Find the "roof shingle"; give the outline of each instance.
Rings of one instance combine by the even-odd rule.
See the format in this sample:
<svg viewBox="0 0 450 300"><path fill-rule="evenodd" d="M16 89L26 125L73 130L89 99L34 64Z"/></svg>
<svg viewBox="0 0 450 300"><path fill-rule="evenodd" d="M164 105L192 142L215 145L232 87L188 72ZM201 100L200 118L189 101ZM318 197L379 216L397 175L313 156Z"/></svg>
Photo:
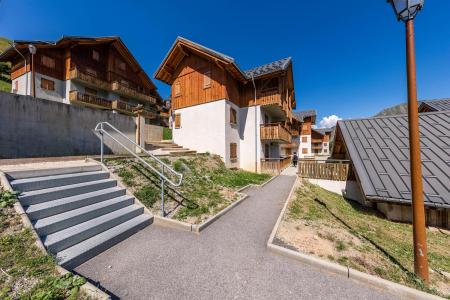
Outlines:
<svg viewBox="0 0 450 300"><path fill-rule="evenodd" d="M435 100L423 101L420 106L422 107L426 107L431 111L439 111L450 110L450 98L448 99L441 99Z"/></svg>
<svg viewBox="0 0 450 300"><path fill-rule="evenodd" d="M341 130L346 146L365 195L368 200L404 203L411 203L409 152L408 123L407 115L397 115L384 117L338 121L338 125ZM424 200L426 206L450 208L450 111L423 113L419 115L423 180Z"/></svg>
<svg viewBox="0 0 450 300"><path fill-rule="evenodd" d="M299 122L303 122L305 117L315 117L317 114L316 110L304 110L306 111L301 111L293 112L293 117L299 121Z"/></svg>
<svg viewBox="0 0 450 300"><path fill-rule="evenodd" d="M260 66L243 72L248 79L255 78L268 74L286 70L288 67L291 61L291 57L286 58L282 59Z"/></svg>

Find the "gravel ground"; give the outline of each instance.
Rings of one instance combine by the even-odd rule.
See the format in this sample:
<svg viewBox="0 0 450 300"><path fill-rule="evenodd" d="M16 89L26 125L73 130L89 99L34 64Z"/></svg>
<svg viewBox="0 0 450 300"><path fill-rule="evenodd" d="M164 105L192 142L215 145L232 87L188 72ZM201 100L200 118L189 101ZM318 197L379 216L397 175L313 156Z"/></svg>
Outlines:
<svg viewBox="0 0 450 300"><path fill-rule="evenodd" d="M82 275L98 283L118 298L127 299L360 299L398 299L395 295L387 294L383 291L308 266L284 257L269 252L266 247L266 243L295 179L293 175L281 175L262 188L251 188L245 191L250 197L210 226L197 237L189 233L152 225L80 266L75 270Z"/></svg>

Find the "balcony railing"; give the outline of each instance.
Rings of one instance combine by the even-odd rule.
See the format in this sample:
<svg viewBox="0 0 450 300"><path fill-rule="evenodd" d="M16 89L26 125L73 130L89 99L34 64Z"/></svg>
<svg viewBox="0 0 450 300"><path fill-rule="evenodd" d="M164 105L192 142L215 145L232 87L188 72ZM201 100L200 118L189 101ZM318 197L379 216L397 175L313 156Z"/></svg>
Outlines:
<svg viewBox="0 0 450 300"><path fill-rule="evenodd" d="M260 131L261 136L261 140L277 141L280 142L287 143L291 143L292 138L291 135L287 129L285 128L280 124L261 124L261 133Z"/></svg>
<svg viewBox="0 0 450 300"><path fill-rule="evenodd" d="M87 94L81 93L77 91L70 91L69 96L69 100L72 102L89 106L97 108L106 109L112 109L112 105L111 101L105 99L94 95Z"/></svg>
<svg viewBox="0 0 450 300"><path fill-rule="evenodd" d="M257 96L257 104L260 105L272 105L274 104L282 106L282 102L281 95L278 89L278 88L274 89L273 89L265 91L260 91Z"/></svg>
<svg viewBox="0 0 450 300"><path fill-rule="evenodd" d="M151 103L156 104L156 98L149 95L150 91L143 88L135 83L120 75L113 72L109 72L109 77L111 84L111 89L122 96L129 97L146 101Z"/></svg>
<svg viewBox="0 0 450 300"><path fill-rule="evenodd" d="M113 101L112 102L112 109L116 110L116 111L131 115L133 115L136 108L136 106L130 104L119 100L115 100Z"/></svg>
<svg viewBox="0 0 450 300"><path fill-rule="evenodd" d="M290 157L286 157L284 158L267 158L261 159L261 171L264 173L271 173L278 174L286 168L291 165L291 159Z"/></svg>
<svg viewBox="0 0 450 300"><path fill-rule="evenodd" d="M110 89L110 85L107 81L103 80L92 74L90 74L86 72L81 71L80 69L75 68L70 70L70 79L76 81L78 81L95 88L100 88L105 90L109 90Z"/></svg>
<svg viewBox="0 0 450 300"><path fill-rule="evenodd" d="M351 169L349 164L344 162L334 163L323 163L312 161L300 161L298 165L298 170L299 176L305 178L318 179L322 179L340 181L345 181L351 177Z"/></svg>

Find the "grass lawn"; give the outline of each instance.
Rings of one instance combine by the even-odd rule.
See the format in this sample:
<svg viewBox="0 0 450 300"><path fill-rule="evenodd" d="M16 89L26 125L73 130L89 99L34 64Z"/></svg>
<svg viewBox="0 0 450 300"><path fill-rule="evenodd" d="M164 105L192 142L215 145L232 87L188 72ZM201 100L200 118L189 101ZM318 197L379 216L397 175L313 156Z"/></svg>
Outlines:
<svg viewBox="0 0 450 300"><path fill-rule="evenodd" d="M23 227L20 217L16 214L12 206L15 200L15 196L0 190L0 299L88 299L85 295L79 292L79 287L86 282L84 278L67 273L67 275L61 276L56 271L54 258L43 253L35 244L35 239L31 231Z"/></svg>
<svg viewBox="0 0 450 300"><path fill-rule="evenodd" d="M448 231L432 228L427 229L428 255L430 271L430 286L426 287L414 274L413 257L412 225L389 221L374 209L363 207L357 203L345 200L342 196L327 191L317 186L306 182L302 182L290 203L277 233L277 239L290 246L304 253L309 253L340 264L396 282L428 292L450 298L450 235Z"/></svg>
<svg viewBox="0 0 450 300"><path fill-rule="evenodd" d="M9 92L11 92L11 83L5 82L7 81L0 80L0 91Z"/></svg>
<svg viewBox="0 0 450 300"><path fill-rule="evenodd" d="M167 195L166 212L171 212L169 217L195 224L200 223L232 203L239 198L235 190L250 184L260 184L271 177L266 174L260 174L239 170L233 170L227 169L219 157L206 154L201 154L193 156L162 158L165 162L170 164L177 171L184 174L183 184L173 190L166 189ZM132 159L106 160L106 165L116 173L137 198L155 214L160 214L160 187L158 178ZM178 203L182 201L182 206Z"/></svg>

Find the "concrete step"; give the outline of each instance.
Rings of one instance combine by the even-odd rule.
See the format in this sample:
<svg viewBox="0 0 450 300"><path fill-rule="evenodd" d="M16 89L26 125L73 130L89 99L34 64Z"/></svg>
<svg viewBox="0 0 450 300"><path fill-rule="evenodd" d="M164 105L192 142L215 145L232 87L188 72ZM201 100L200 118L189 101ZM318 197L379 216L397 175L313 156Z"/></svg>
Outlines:
<svg viewBox="0 0 450 300"><path fill-rule="evenodd" d="M10 179L17 179L37 177L56 175L75 173L86 172L101 171L102 169L101 165L95 164L88 164L84 165L74 166L69 167L57 168L52 168L36 169L28 170L10 171L6 173Z"/></svg>
<svg viewBox="0 0 450 300"><path fill-rule="evenodd" d="M197 151L193 150L182 150L178 151L172 151L168 153L172 156L192 155L193 155L197 153Z"/></svg>
<svg viewBox="0 0 450 300"><path fill-rule="evenodd" d="M113 187L111 188L103 189L96 191L77 195L54 200L32 205L25 207L25 211L31 220L35 220L44 218L71 210L103 201L114 198L122 196L126 194L126 190L122 188L118 187Z"/></svg>
<svg viewBox="0 0 450 300"><path fill-rule="evenodd" d="M69 248L57 253L56 259L60 265L68 269L72 269L123 240L142 229L151 224L152 220L151 216L144 214L142 214L121 224L111 228Z"/></svg>
<svg viewBox="0 0 450 300"><path fill-rule="evenodd" d="M117 184L116 180L112 179L104 179L102 180L79 183L70 185L62 186L39 190L25 192L20 194L18 198L20 202L23 206L27 206L57 199L86 193L102 189L104 189L116 186Z"/></svg>
<svg viewBox="0 0 450 300"><path fill-rule="evenodd" d="M74 184L83 182L100 180L104 179L109 178L109 172L101 171L94 171L92 172L86 172L76 173L57 175L53 175L40 177L24 178L11 181L11 185L13 188L15 190L23 192L43 189L66 185Z"/></svg>
<svg viewBox="0 0 450 300"><path fill-rule="evenodd" d="M131 205L112 212L90 220L54 233L46 236L43 240L45 246L50 252L55 253L63 250L74 245L94 236L102 232L140 215L144 213L144 208L136 205Z"/></svg>
<svg viewBox="0 0 450 300"><path fill-rule="evenodd" d="M61 230L87 221L100 216L133 204L135 199L131 196L126 195L115 198L90 205L45 218L37 220L33 225L40 236L44 236Z"/></svg>
<svg viewBox="0 0 450 300"><path fill-rule="evenodd" d="M173 147L161 148L162 151L187 151L190 149L184 148L180 146L181 147Z"/></svg>

